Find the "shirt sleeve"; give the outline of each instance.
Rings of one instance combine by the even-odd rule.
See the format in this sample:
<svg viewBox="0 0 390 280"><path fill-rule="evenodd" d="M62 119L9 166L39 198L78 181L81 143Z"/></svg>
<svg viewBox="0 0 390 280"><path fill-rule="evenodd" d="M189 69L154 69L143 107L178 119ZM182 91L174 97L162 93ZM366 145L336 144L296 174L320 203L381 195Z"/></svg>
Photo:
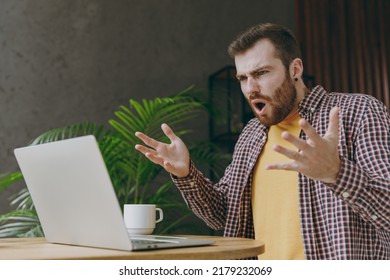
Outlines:
<svg viewBox="0 0 390 280"><path fill-rule="evenodd" d="M205 221L208 226L216 230L223 229L226 221L226 196L227 184L225 184L223 179L217 184L215 185L207 178L194 166L193 162L191 162L189 175L183 178L179 178L171 175L173 181L181 192L184 199L191 210L200 218Z"/></svg>
<svg viewBox="0 0 390 280"><path fill-rule="evenodd" d="M379 102L372 100L363 109L362 117L358 124L358 132L354 139L354 161L343 157L341 159L341 166L337 182L331 187L334 189L335 195L344 201L367 222L372 224L376 228L380 230L390 231L390 117L385 107Z"/></svg>

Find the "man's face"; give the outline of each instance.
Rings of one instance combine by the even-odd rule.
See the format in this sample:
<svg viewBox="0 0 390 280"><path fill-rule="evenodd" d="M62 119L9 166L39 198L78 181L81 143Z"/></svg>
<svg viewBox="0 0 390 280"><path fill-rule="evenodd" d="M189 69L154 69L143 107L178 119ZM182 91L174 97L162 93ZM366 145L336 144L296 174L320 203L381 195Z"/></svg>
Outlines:
<svg viewBox="0 0 390 280"><path fill-rule="evenodd" d="M251 48L245 52L236 56L235 61L237 72L237 78L240 82L242 91L255 115L263 125L269 126L277 124L282 121L295 112L297 105L297 92L290 76L280 59L275 57L275 49L272 43L268 39L263 39L258 42Z"/></svg>

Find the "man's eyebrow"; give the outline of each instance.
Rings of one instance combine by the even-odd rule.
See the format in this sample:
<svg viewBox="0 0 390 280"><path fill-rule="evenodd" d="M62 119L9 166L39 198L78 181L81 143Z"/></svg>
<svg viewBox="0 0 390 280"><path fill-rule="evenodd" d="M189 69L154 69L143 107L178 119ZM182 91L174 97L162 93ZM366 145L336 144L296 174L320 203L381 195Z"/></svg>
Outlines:
<svg viewBox="0 0 390 280"><path fill-rule="evenodd" d="M245 77L245 75L243 74L236 74L235 78L236 77L238 79Z"/></svg>
<svg viewBox="0 0 390 280"><path fill-rule="evenodd" d="M259 66L249 72L250 75L252 75L257 72L263 70L268 69L272 66L268 65L261 65L263 66ZM239 78L246 77L247 74L236 73L236 78Z"/></svg>

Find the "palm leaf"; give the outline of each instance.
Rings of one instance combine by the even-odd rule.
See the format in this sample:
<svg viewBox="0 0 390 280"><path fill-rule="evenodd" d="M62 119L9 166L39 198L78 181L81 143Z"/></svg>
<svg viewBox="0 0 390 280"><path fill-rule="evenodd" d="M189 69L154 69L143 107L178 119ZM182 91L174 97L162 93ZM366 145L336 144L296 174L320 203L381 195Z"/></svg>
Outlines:
<svg viewBox="0 0 390 280"><path fill-rule="evenodd" d="M11 185L17 181L21 180L23 177L23 176L20 171L16 171L8 174L0 174L0 191L6 188Z"/></svg>
<svg viewBox="0 0 390 280"><path fill-rule="evenodd" d="M16 206L16 209L19 210L31 210L34 208L33 204L29 191L28 191L27 187L23 187L16 195L10 197L12 198L10 205L12 206Z"/></svg>
<svg viewBox="0 0 390 280"><path fill-rule="evenodd" d="M195 110L198 108L202 108L202 104L196 102L188 96L184 96L190 91L190 88L174 96L165 98L156 98L152 100L148 100L144 99L140 102L130 99L128 107L120 106L119 111L115 112L116 119L111 119L109 123L119 135L133 147L140 140L134 135L136 131L142 131L152 137L159 141L166 141L166 136L161 133L160 125L163 121L172 125L181 124L192 117L201 110ZM123 198L124 201L131 201L138 203L145 200L145 194L150 192L151 184L162 169L151 162L136 152L136 154L129 154L126 164L126 170L122 164L120 168L130 176L125 189L124 195L131 194L133 199ZM181 129L176 131L177 135L184 135L190 131ZM153 196L158 197L162 195L160 191Z"/></svg>
<svg viewBox="0 0 390 280"><path fill-rule="evenodd" d="M43 236L43 232L38 218L34 210L17 210L0 216L0 238L13 236L22 237Z"/></svg>
<svg viewBox="0 0 390 280"><path fill-rule="evenodd" d="M45 143L57 141L86 135L94 135L98 141L102 138L107 136L111 134L111 132L105 129L104 126L91 123L87 121L86 122L67 126L50 130L42 134L32 141L31 145L35 145Z"/></svg>

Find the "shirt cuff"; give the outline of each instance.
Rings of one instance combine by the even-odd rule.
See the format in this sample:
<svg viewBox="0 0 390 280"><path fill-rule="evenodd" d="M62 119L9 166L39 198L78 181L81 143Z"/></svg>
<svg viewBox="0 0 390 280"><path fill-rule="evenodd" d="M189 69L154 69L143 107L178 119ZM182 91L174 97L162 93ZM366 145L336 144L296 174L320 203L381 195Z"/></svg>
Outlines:
<svg viewBox="0 0 390 280"><path fill-rule="evenodd" d="M195 181L198 176L198 172L199 172L195 167L192 161L191 160L190 165L189 174L185 177L178 177L172 174L170 174L172 180L178 188L180 191L184 192L197 191L197 187L196 186Z"/></svg>
<svg viewBox="0 0 390 280"><path fill-rule="evenodd" d="M344 157L340 157L340 170L337 178L335 184L327 184L334 192L335 196L347 202L351 205L355 203L359 196L359 189L366 184L366 179L363 173L359 170L357 166Z"/></svg>

